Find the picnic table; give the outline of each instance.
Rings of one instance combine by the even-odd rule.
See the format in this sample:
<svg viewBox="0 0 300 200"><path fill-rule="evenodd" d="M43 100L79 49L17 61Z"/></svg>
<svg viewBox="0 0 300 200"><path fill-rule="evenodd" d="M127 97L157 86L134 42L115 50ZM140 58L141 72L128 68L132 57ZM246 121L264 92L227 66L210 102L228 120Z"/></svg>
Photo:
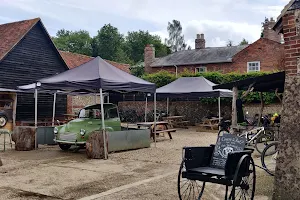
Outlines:
<svg viewBox="0 0 300 200"><path fill-rule="evenodd" d="M215 117L213 117L209 119L203 119L203 122L196 125L202 127L211 128L211 130L214 130L214 128L218 128L219 120L219 118Z"/></svg>
<svg viewBox="0 0 300 200"><path fill-rule="evenodd" d="M169 117L165 117L164 120L168 121L172 127L187 128L188 128L187 125L190 122L188 121L183 121L184 116L167 116Z"/></svg>
<svg viewBox="0 0 300 200"><path fill-rule="evenodd" d="M172 132L176 132L176 129L169 129L169 123L166 121L159 121L157 122L156 123L156 135L159 135L161 133L168 133L169 138L172 139L171 131ZM142 127L146 127L150 129L150 137L152 137L154 141L154 122L139 122L141 123L137 123L138 128ZM162 126L165 128L163 129L159 129L158 126Z"/></svg>

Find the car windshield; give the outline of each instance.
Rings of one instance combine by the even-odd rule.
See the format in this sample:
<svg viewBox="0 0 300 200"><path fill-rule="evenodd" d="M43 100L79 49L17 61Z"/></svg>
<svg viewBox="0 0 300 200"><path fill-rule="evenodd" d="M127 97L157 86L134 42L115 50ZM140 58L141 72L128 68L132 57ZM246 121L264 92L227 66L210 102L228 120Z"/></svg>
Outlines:
<svg viewBox="0 0 300 200"><path fill-rule="evenodd" d="M101 113L100 109L82 109L79 114L79 118L85 118L100 119L101 117Z"/></svg>
<svg viewBox="0 0 300 200"><path fill-rule="evenodd" d="M99 109L82 109L79 114L79 118L86 118L97 119L101 119L101 110ZM104 114L105 119L113 118L117 118L119 117L118 114L117 108L111 108L107 110L106 110Z"/></svg>

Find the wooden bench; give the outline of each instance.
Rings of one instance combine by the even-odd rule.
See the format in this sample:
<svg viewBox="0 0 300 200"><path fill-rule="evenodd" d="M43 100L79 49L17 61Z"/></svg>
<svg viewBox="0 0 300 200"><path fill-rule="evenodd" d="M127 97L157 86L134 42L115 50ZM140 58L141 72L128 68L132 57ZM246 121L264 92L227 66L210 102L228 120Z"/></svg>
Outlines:
<svg viewBox="0 0 300 200"><path fill-rule="evenodd" d="M200 127L211 128L209 129L214 130L214 128L218 128L218 124L212 124L214 125L206 124L198 124L195 126Z"/></svg>
<svg viewBox="0 0 300 200"><path fill-rule="evenodd" d="M167 129L165 130L160 130L156 131L156 134L163 133L167 132L169 136L170 139L172 139L171 131L172 132L176 132L176 129Z"/></svg>

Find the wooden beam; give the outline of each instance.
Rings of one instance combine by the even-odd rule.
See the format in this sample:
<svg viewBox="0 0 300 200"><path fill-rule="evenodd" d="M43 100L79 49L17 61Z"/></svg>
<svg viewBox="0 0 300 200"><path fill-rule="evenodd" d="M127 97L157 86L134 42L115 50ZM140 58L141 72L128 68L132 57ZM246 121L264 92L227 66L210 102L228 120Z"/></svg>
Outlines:
<svg viewBox="0 0 300 200"><path fill-rule="evenodd" d="M275 93L276 96L279 100L281 104L282 102L282 100L279 94L278 93L278 88L276 88Z"/></svg>
<svg viewBox="0 0 300 200"><path fill-rule="evenodd" d="M248 95L248 94L254 90L254 89L253 85L256 83L252 83L251 86L250 84L247 90L247 91L242 94L241 99L242 99Z"/></svg>
<svg viewBox="0 0 300 200"><path fill-rule="evenodd" d="M261 121L263 113L264 107L265 103L264 105L263 93L261 92L259 93L260 95L261 104L259 116L258 125L259 127L261 125Z"/></svg>
<svg viewBox="0 0 300 200"><path fill-rule="evenodd" d="M232 92L233 90L232 106L232 127L237 127L237 112L236 101L238 97L238 91L237 87L233 87Z"/></svg>

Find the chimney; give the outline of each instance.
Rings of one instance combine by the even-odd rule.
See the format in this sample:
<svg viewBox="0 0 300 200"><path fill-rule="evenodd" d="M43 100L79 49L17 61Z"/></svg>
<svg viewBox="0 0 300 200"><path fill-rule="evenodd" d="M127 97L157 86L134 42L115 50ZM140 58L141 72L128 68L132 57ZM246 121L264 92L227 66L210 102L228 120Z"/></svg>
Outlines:
<svg viewBox="0 0 300 200"><path fill-rule="evenodd" d="M205 42L204 35L202 32L201 34L197 34L197 38L195 40L195 49L204 49L205 47Z"/></svg>
<svg viewBox="0 0 300 200"><path fill-rule="evenodd" d="M276 22L275 21L271 16L270 20L267 18L264 19L266 20L262 23L263 27L262 37L268 39L281 43L281 35L277 33L273 29L274 26Z"/></svg>
<svg viewBox="0 0 300 200"><path fill-rule="evenodd" d="M152 69L150 65L152 64L155 59L155 48L152 44L148 44L148 46L147 44L144 50L144 60L145 72L147 73L151 73L151 69Z"/></svg>

